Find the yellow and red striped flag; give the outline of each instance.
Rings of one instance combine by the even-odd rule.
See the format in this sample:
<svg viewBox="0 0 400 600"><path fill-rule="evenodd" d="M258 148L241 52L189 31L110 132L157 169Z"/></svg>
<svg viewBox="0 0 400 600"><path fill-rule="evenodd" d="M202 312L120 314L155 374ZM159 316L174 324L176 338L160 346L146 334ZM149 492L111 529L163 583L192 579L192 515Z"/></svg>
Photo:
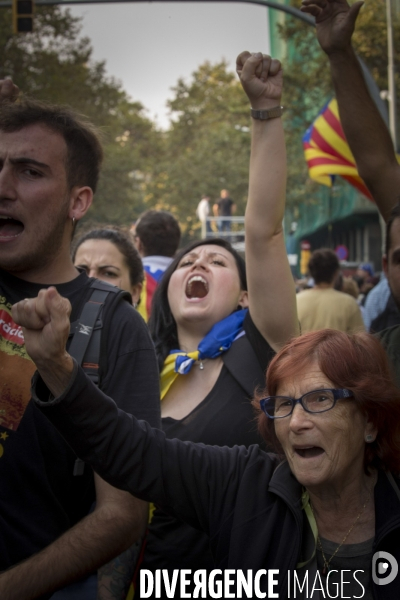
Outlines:
<svg viewBox="0 0 400 600"><path fill-rule="evenodd" d="M140 301L137 309L145 321L147 323L150 317L152 300L155 290L157 286L157 280L144 268L144 278L142 290L140 297Z"/></svg>
<svg viewBox="0 0 400 600"><path fill-rule="evenodd" d="M303 145L310 178L324 185L331 187L335 176L339 175L346 180L368 198L372 200L371 194L358 173L355 161L347 142L340 122L337 102L335 98L327 103L303 136Z"/></svg>

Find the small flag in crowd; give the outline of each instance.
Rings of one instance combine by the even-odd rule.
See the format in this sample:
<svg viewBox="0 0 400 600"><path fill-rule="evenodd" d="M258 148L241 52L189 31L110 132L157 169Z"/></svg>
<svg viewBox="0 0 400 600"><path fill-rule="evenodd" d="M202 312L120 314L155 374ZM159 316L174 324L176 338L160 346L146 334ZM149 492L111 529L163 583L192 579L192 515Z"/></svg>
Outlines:
<svg viewBox="0 0 400 600"><path fill-rule="evenodd" d="M302 140L310 178L324 185L331 187L335 176L339 175L346 180L368 198L372 200L371 194L358 174L354 158L347 143L340 121L337 102L335 98L326 104L304 135Z"/></svg>

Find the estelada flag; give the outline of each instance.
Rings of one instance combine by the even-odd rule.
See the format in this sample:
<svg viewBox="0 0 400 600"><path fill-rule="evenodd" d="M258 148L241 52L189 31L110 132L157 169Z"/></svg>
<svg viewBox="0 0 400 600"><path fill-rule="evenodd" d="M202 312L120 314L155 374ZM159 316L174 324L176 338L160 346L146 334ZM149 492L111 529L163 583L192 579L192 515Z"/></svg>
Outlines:
<svg viewBox="0 0 400 600"><path fill-rule="evenodd" d="M358 174L355 161L347 142L340 122L337 102L335 97L324 106L303 137L303 145L310 178L321 184L331 187L333 184L334 176L339 175L346 180L368 198L372 200L370 192Z"/></svg>
<svg viewBox="0 0 400 600"><path fill-rule="evenodd" d="M137 309L145 321L147 323L150 317L152 300L158 281L144 268L144 278L141 295L140 296L140 301Z"/></svg>

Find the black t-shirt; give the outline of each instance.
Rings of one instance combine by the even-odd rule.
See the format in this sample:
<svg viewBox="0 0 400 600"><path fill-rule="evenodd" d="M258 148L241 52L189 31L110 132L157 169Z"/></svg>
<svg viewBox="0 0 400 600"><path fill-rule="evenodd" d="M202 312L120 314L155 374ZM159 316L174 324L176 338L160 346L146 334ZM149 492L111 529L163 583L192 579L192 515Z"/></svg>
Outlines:
<svg viewBox="0 0 400 600"><path fill-rule="evenodd" d="M48 286L26 282L0 270L0 478L1 482L0 503L0 572L46 547L87 513L94 499L93 474L86 466L83 475L73 476L76 457L53 426L40 412L30 398L30 379L36 368L26 352L21 328L15 325L11 316L11 305L24 298L36 297L40 289ZM101 387L122 409L159 427L159 390L158 371L152 343L143 320L128 302L122 300L115 308L109 330L107 368ZM91 280L83 273L70 282L56 286L60 294L68 298L72 305L71 322L78 317L87 298Z"/></svg>
<svg viewBox="0 0 400 600"><path fill-rule="evenodd" d="M162 418L162 427L168 439L177 438L184 441L200 442L210 445L226 446L259 444L264 447L264 443L258 432L255 413L247 393L224 365L215 386L201 403L190 413L179 421L170 417ZM177 520L157 508L149 527L143 562L140 568L154 570L157 569L212 569L214 565L209 548L209 539L205 534ZM274 353L269 345L256 328L248 314L243 324L247 337L259 361L259 386L265 386L265 371ZM137 578L137 586L141 582Z"/></svg>
<svg viewBox="0 0 400 600"><path fill-rule="evenodd" d="M232 199L228 197L229 198L219 198L217 201L218 208L218 212L219 216L231 216L232 212L232 207L234 203Z"/></svg>

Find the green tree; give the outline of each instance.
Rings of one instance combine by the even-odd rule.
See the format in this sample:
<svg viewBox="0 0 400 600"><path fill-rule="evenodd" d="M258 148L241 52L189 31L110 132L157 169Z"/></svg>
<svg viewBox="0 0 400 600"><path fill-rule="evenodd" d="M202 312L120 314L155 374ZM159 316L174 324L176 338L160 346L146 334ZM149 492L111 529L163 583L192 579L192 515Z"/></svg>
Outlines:
<svg viewBox="0 0 400 600"><path fill-rule="evenodd" d="M38 7L35 16L35 31L31 34L13 35L11 25L11 9L0 9L0 51L2 56L0 77L11 76L15 82L24 92L38 99L59 104L66 104L86 116L102 129L105 154L104 166L94 204L88 215L89 220L101 222L126 223L135 218L143 210L145 193L143 182L151 177L152 164L159 150L159 135L151 121L146 117L144 109L140 103L130 101L120 84L106 74L105 63L92 61L92 47L89 39L81 36L81 21L63 7Z"/></svg>
<svg viewBox="0 0 400 600"><path fill-rule="evenodd" d="M211 204L219 195L221 189L227 188L238 206L237 215L243 214L247 197L250 142L249 128L250 124L248 101L241 88L235 74L228 71L226 61L215 64L204 63L193 73L189 83L180 78L173 89L174 97L168 104L171 116L171 126L164 136L164 159L159 163L157 176L148 186L148 201L159 207L174 211L181 222L185 241L189 239L200 229L194 212L203 193L211 196Z"/></svg>
<svg viewBox="0 0 400 600"><path fill-rule="evenodd" d="M113 111L113 119L105 131L105 158L95 202L94 213L96 220L113 223L128 224L135 220L141 212L147 208L146 199L146 182L154 180L154 169L161 157L162 141L161 135L156 129L154 125L145 115L145 110L139 102L132 102L125 97L118 102Z"/></svg>

